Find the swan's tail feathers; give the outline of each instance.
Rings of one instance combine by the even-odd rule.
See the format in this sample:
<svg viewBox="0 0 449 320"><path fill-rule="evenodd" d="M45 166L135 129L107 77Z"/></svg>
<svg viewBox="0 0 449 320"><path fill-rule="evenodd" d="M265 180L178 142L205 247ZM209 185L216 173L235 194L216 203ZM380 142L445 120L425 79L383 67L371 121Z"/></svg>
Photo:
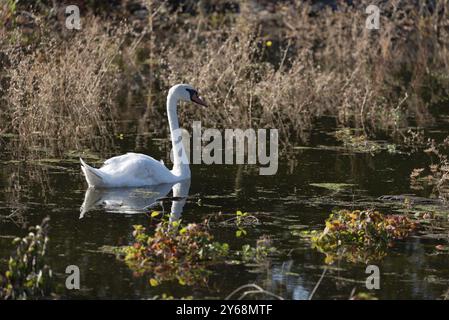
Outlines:
<svg viewBox="0 0 449 320"><path fill-rule="evenodd" d="M81 167L89 187L95 187L93 188L103 187L105 184L104 178L102 176L102 172L99 171L99 170L92 167L87 164L80 157Z"/></svg>

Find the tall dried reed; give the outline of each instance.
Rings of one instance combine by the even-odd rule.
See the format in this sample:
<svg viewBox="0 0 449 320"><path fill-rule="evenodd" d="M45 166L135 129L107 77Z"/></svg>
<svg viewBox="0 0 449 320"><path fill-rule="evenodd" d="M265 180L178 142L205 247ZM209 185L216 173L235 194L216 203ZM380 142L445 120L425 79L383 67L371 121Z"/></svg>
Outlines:
<svg viewBox="0 0 449 320"><path fill-rule="evenodd" d="M272 127L280 129L280 138L286 142L299 137L305 140L315 120L324 114L335 117L336 123L361 128L369 135L379 130L392 132L413 122L425 126L431 118L428 107L447 102L449 95L449 51L449 0L437 1L432 8L423 0L407 3L397 0L387 2L362 0L351 6L340 3L335 11L329 8L317 10L307 1L287 1L273 5L267 10L261 10L250 1L238 1L239 11L208 11L203 1L191 5L195 14L172 10L165 1L141 0L139 5L147 10L147 26L133 35L114 31L103 21L85 17L84 28L75 35L52 41L44 37L28 51L25 47L4 50L11 63L5 70L8 85L4 99L6 110L2 114L3 131L17 132L23 139L38 135L78 139L111 131L103 124L121 109L113 102L116 89L137 78L140 89L148 90L149 104L144 120L155 111L158 119L163 118L164 108L160 98L173 83L188 82L199 88L210 104L209 109L179 108L184 125L200 118L205 125L216 127ZM370 4L377 4L381 10L380 30L370 30L365 27L367 16L364 9ZM127 77L119 77L124 68L128 71ZM150 119L152 126L161 122Z"/></svg>
<svg viewBox="0 0 449 320"><path fill-rule="evenodd" d="M193 83L206 93L212 107L201 115L202 121L214 126L269 126L279 128L283 138L287 140L293 135L300 135L311 127L314 119L324 114L336 116L337 123L359 127L371 133L380 129L391 131L407 125L411 117L424 126L430 118L428 105L448 96L448 39L447 18L449 14L449 1L440 1L433 10L428 10L421 0L419 5L405 4L401 1L377 2L381 10L381 23L379 31L365 28L366 17L365 8L374 1L360 1L358 6L339 5L338 10L324 9L315 13L312 6L303 1L293 1L293 4L279 4L273 12L253 10L246 2L240 2L241 13L232 17L215 14L194 19L184 18L182 25L173 19L169 36L160 36L160 69L163 86L182 81ZM190 119L196 111L187 108L181 115Z"/></svg>
<svg viewBox="0 0 449 320"><path fill-rule="evenodd" d="M6 51L10 66L5 71L6 75L5 96L8 122L2 122L2 126L8 126L7 130L17 134L21 140L28 141L43 138L51 138L72 141L78 141L110 132L111 126L104 123L112 119L111 108L116 97L118 83L120 75L115 60L120 52L120 46L123 41L123 37L120 33L109 30L97 20L91 19L83 30L73 35L68 39L51 39L51 34L42 34L39 46L31 52L15 47L8 47Z"/></svg>

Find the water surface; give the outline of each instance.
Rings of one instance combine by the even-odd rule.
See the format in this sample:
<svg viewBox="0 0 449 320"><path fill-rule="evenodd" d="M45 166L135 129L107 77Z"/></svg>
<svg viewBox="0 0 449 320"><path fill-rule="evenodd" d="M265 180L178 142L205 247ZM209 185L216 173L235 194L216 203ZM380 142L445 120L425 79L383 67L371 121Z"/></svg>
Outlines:
<svg viewBox="0 0 449 320"><path fill-rule="evenodd" d="M62 298L102 298L147 299L165 293L176 298L191 296L195 298L223 298L239 286L252 282L287 299L307 299L326 267L327 271L313 299L347 299L353 290L365 293L366 265L341 262L329 267L324 262L324 255L312 249L293 232L307 228L320 228L332 209L345 207L363 209L381 195L414 193L409 186L409 174L413 168L424 166L426 159L425 155L382 152L373 155L345 150L319 147L341 145L330 135L317 128L306 148L295 149L280 159L278 173L273 176L258 176L258 166L246 165L193 165L187 200L171 202L172 186L168 185L155 190L86 194L86 185L76 158L18 161L11 152L4 152L0 157L0 216L7 216L0 221L0 262L3 267L12 250L11 239L25 234L27 226L38 224L46 216L50 216L50 264L56 276L57 292ZM182 286L176 283L169 283L151 288L146 277L138 277L114 256L101 252L99 248L106 245L114 246L128 244L132 239L132 226L138 224L148 225L149 217L139 209L151 207L168 212L174 209L184 222L202 222L208 215L220 212L233 213L237 210L247 211L261 220L259 225L247 228L248 234L240 239L235 236L236 228L211 224L211 231L218 240L227 242L235 249L246 243L254 245L260 235L269 235L279 252L261 266L229 265L216 267L206 286ZM378 265L381 271L381 289L372 293L380 299L438 299L449 289L448 254L435 254L435 246L448 240L413 237L398 243ZM125 133L123 140L117 138L117 147L108 154L96 153L103 159L121 152L136 151L145 153L169 162L167 156L168 140ZM81 271L81 291L65 290L65 268L69 265L78 265ZM352 183L350 188L335 191L310 185L311 183ZM86 197L90 202L89 211L81 209ZM156 199L167 196L169 198L161 202Z"/></svg>

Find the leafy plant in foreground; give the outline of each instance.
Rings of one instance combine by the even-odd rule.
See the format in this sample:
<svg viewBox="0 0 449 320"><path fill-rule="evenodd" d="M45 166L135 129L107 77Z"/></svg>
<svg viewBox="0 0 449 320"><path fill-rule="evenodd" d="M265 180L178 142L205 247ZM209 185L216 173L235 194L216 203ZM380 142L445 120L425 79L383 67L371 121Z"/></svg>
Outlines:
<svg viewBox="0 0 449 320"><path fill-rule="evenodd" d="M310 239L313 247L326 254L325 262L330 264L339 258L344 258L351 262L368 262L374 260L378 260L385 256L387 248L393 245L394 240L404 239L417 228L417 224L405 216L401 215L385 215L373 210L356 211L341 210L331 214L325 223L326 225L324 231L306 231L301 234Z"/></svg>
<svg viewBox="0 0 449 320"><path fill-rule="evenodd" d="M0 299L34 299L39 297L43 297L51 293L51 286L52 272L49 266L45 264L45 260L49 239L47 235L48 231L48 217L40 225L30 228L29 234L22 238L16 238L13 242L16 246L15 255L9 258L8 268L4 275L0 275Z"/></svg>
<svg viewBox="0 0 449 320"><path fill-rule="evenodd" d="M152 236L148 234L146 228L141 225L136 225L133 232L134 242L131 246L127 246L119 250L124 254L124 259L128 266L140 274L151 274L150 284L154 286L163 281L172 280L176 280L183 285L190 285L204 279L209 272L207 268L210 263L219 261L228 254L229 248L227 243L214 242L213 237L202 224L191 223L184 226L179 221L171 222L167 220L162 220L157 226Z"/></svg>

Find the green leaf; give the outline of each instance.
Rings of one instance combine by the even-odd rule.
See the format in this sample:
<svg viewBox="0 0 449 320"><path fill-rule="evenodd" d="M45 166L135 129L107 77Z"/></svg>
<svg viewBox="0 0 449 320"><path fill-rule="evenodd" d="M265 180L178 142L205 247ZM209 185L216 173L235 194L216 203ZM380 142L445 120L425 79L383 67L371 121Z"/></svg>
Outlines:
<svg viewBox="0 0 449 320"><path fill-rule="evenodd" d="M153 218L156 217L160 215L160 212L156 211L154 211L151 213L151 217Z"/></svg>
<svg viewBox="0 0 449 320"><path fill-rule="evenodd" d="M150 285L154 287L159 285L159 283L156 279L152 278L149 280Z"/></svg>

